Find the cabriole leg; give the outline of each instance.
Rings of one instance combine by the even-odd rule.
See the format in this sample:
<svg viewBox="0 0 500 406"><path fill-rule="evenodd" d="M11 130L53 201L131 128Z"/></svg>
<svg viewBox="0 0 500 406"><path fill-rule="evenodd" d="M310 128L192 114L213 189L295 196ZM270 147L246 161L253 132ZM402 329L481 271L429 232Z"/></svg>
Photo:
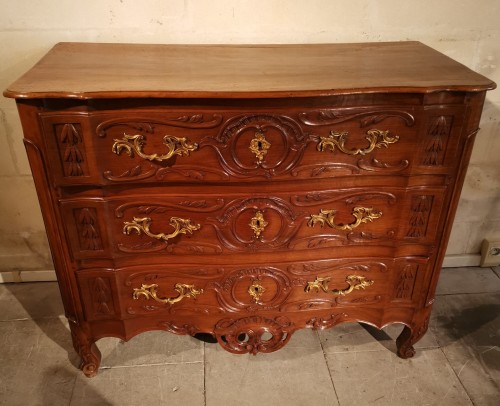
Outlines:
<svg viewBox="0 0 500 406"><path fill-rule="evenodd" d="M70 322L70 326L74 348L81 358L80 368L88 378L96 376L100 365L101 358L101 354L95 343L95 341L91 336L89 327L85 324L77 325Z"/></svg>
<svg viewBox="0 0 500 406"><path fill-rule="evenodd" d="M421 339L426 332L428 328L430 313L414 322L411 327L405 326L403 330L396 340L397 350L397 355L401 358L405 359L413 357L415 354L415 350L413 345Z"/></svg>

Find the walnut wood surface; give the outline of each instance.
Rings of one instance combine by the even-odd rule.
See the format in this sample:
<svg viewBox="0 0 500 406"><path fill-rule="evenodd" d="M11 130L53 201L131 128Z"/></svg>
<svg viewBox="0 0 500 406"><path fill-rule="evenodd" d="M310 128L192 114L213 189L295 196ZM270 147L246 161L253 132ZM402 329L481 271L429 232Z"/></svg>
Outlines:
<svg viewBox="0 0 500 406"><path fill-rule="evenodd" d="M415 355L413 346L426 332L442 261L478 126L486 91L495 84L419 43L292 46L153 46L97 44L59 44L32 70L4 93L16 98L25 137L25 142L75 348L82 360L81 370L89 377L97 373L101 357L95 341L110 335L126 340L147 330L164 330L177 334L211 333L225 350L236 354L273 352L286 345L295 331L302 328L325 329L343 322L365 322L380 328L393 322L406 324L397 341L398 355L404 359Z"/></svg>
<svg viewBox="0 0 500 406"><path fill-rule="evenodd" d="M59 43L31 70L8 88L3 94L8 97L23 98L61 97L83 98L178 97L271 97L329 95L365 92L429 92L444 90L480 91L494 88L494 83L451 59L418 42L393 43L294 45L211 45L207 46L187 45L98 44L86 43Z"/></svg>

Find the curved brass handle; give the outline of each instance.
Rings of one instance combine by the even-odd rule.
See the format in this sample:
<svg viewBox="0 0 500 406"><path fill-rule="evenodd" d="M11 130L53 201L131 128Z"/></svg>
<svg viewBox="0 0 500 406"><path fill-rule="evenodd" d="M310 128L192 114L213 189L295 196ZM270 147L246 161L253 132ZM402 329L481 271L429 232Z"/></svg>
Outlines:
<svg viewBox="0 0 500 406"><path fill-rule="evenodd" d="M319 214L311 216L308 222L308 227L314 227L318 222L322 228L326 224L333 228L341 231L352 230L360 225L360 224L370 222L381 217L383 212L374 212L374 208L368 208L357 206L359 207L354 207L352 214L356 219L353 223L347 224L335 224L335 220L336 210L329 210L321 209Z"/></svg>
<svg viewBox="0 0 500 406"><path fill-rule="evenodd" d="M195 231L200 229L200 224L192 224L190 219L184 219L177 217L170 217L170 224L175 230L169 234L161 233L155 234L150 231L150 227L152 219L148 217L140 218L134 217L132 222L124 222L123 234L129 235L133 231L140 235L142 231L148 236L156 239L166 241L173 238L180 234L191 234Z"/></svg>
<svg viewBox="0 0 500 406"><path fill-rule="evenodd" d="M267 152L271 145L266 139L263 133L259 132L256 132L255 137L251 140L249 148L256 157L259 163L263 161L264 157L267 153Z"/></svg>
<svg viewBox="0 0 500 406"><path fill-rule="evenodd" d="M342 152L349 155L365 155L371 152L376 148L386 147L390 144L396 143L399 139L399 136L389 137L389 130L385 131L373 129L374 130L368 130L366 139L369 141L369 146L365 148L357 148L349 149L345 147L346 139L348 132L337 132L331 131L329 137L321 137L317 147L317 151L323 152L329 147L333 153L336 147Z"/></svg>
<svg viewBox="0 0 500 406"><path fill-rule="evenodd" d="M190 152L194 151L198 149L198 144L194 143L190 143L184 138L179 138L174 136L166 135L163 139L164 144L168 149L168 153L161 155L155 153L151 154L147 154L142 151L145 144L145 136L140 134L134 135L130 135L124 134L124 136L121 140L115 139L111 151L119 156L124 149L131 158L135 153L142 158L151 161L156 161L161 162L169 159L176 155L182 156L183 155L188 156Z"/></svg>
<svg viewBox="0 0 500 406"><path fill-rule="evenodd" d="M146 300L152 299L160 303L173 304L182 300L185 298L194 298L199 294L203 293L203 289L197 289L192 285L183 284L177 283L175 286L175 290L180 294L176 297L170 298L159 298L157 295L157 291L158 285L156 284L147 285L142 283L141 288L134 288L133 297L134 300L138 300L140 296L144 296Z"/></svg>
<svg viewBox="0 0 500 406"><path fill-rule="evenodd" d="M310 292L312 290L320 291L320 289L327 293L331 293L335 295L339 295L344 296L350 293L354 290L365 289L365 288L374 284L373 280L366 279L365 277L356 275L348 275L345 280L349 287L341 290L334 289L330 291L328 285L330 278L322 278L316 277L316 280L312 282L307 282L307 285L305 289L306 292Z"/></svg>
<svg viewBox="0 0 500 406"><path fill-rule="evenodd" d="M253 281L251 286L249 287L248 292L255 302L257 303L259 302L262 295L266 290L263 286L259 284L259 281Z"/></svg>
<svg viewBox="0 0 500 406"><path fill-rule="evenodd" d="M265 220L261 211L257 211L254 217L252 217L251 221L248 225L253 229L255 237L258 239L261 238L261 233L264 231L265 227L269 224Z"/></svg>

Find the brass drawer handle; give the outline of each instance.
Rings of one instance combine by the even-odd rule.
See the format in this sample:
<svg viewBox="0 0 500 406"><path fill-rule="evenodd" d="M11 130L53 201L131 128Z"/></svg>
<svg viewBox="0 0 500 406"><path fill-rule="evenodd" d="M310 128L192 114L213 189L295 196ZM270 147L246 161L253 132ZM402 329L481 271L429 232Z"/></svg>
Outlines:
<svg viewBox="0 0 500 406"><path fill-rule="evenodd" d="M260 132L256 132L255 137L251 140L249 148L254 155L256 156L258 163L262 162L269 149L272 145L266 139L264 134Z"/></svg>
<svg viewBox="0 0 500 406"><path fill-rule="evenodd" d="M147 285L142 283L141 288L134 288L133 297L134 300L138 300L140 296L144 296L146 300L152 299L156 301L161 303L172 304L179 302L185 298L194 298L202 293L203 293L203 289L197 289L192 285L178 283L175 285L175 289L179 294L178 296L171 298L158 298L157 293L158 285L156 284Z"/></svg>
<svg viewBox="0 0 500 406"><path fill-rule="evenodd" d="M312 290L320 291L320 289L327 293L331 293L335 295L345 296L355 290L363 289L374 284L374 281L366 278L362 276L354 275L348 275L345 280L349 287L341 290L334 289L330 291L328 285L331 277L323 278L316 277L316 280L312 282L307 282L307 285L305 289L306 292L310 292Z"/></svg>
<svg viewBox="0 0 500 406"><path fill-rule="evenodd" d="M132 135L123 134L124 136L121 140L115 139L111 151L119 156L124 149L130 157L133 157L134 153L146 160L162 162L170 159L175 155L183 156L182 155L188 156L190 152L194 151L198 149L198 144L194 143L190 143L184 138L179 138L174 136L166 135L163 139L164 144L168 149L167 154L159 155L155 153L151 154L147 154L142 151L145 144L145 138L142 134Z"/></svg>
<svg viewBox="0 0 500 406"><path fill-rule="evenodd" d="M396 143L399 139L399 136L389 137L389 131L385 131L373 129L374 130L368 130L366 139L369 141L369 146L365 148L358 148L348 149L345 145L348 132L337 132L331 131L329 137L321 137L317 147L317 151L323 152L329 147L333 153L336 147L342 152L349 155L365 155L371 152L376 148L386 147L390 144Z"/></svg>
<svg viewBox="0 0 500 406"><path fill-rule="evenodd" d="M322 228L326 224L333 228L341 231L352 230L360 225L360 224L370 222L381 217L383 212L374 212L374 208L356 207L353 210L352 214L355 218L355 222L348 224L335 224L335 220L336 210L329 210L321 209L319 214L311 216L308 222L308 227L314 227L318 222Z"/></svg>
<svg viewBox="0 0 500 406"><path fill-rule="evenodd" d="M254 217L253 216L249 225L254 232L254 235L256 239L260 239L262 233L268 224L268 222L264 220L263 214L261 211L257 211Z"/></svg>
<svg viewBox="0 0 500 406"><path fill-rule="evenodd" d="M140 235L142 231L148 236L160 240L167 241L175 237L180 234L191 234L195 231L200 229L200 224L192 224L190 219L184 219L177 217L170 217L170 224L175 230L169 234L161 233L155 234L150 231L150 227L152 219L148 217L140 218L134 217L132 222L124 222L123 233L129 235L133 231Z"/></svg>

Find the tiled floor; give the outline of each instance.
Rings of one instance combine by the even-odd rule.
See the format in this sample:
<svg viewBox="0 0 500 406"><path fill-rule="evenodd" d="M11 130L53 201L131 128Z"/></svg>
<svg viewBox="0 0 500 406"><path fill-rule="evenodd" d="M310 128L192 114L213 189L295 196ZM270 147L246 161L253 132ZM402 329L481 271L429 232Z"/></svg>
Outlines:
<svg viewBox="0 0 500 406"><path fill-rule="evenodd" d="M15 285L0 285L0 405L23 405L183 405L234 406L253 405L315 405L452 405L500 405L500 269L456 268L443 271L428 333L417 345L417 354L413 359L403 360L395 356L395 338L401 329L398 325L389 326L381 332L368 326L346 324L318 333L309 330L296 333L285 348L275 353L256 356L236 356L223 351L219 346L162 332L150 332L137 336L126 344L110 337L97 342L103 354L103 366L97 377L88 380L76 368L78 360L72 348L56 283L35 283Z"/></svg>

